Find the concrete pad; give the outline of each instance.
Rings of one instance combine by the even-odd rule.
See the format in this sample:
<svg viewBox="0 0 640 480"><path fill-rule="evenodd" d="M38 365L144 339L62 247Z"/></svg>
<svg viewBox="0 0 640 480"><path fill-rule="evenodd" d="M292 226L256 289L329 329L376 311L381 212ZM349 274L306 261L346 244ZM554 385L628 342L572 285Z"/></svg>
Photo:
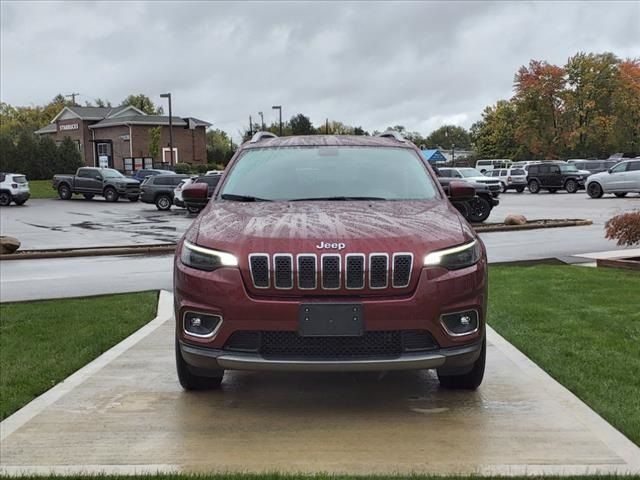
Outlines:
<svg viewBox="0 0 640 480"><path fill-rule="evenodd" d="M173 354L173 323L170 318L171 295L162 293L158 319L0 424L0 474L35 473L125 473L241 471L324 472L357 474L374 473L434 473L531 474L640 473L640 449L612 427L490 329L486 380L476 393L441 390L432 372L399 372L386 374L306 374L234 372L226 375L221 391L188 393L181 390L175 376Z"/></svg>
<svg viewBox="0 0 640 480"><path fill-rule="evenodd" d="M640 256L640 248L629 248L625 250L604 251L587 253L577 254L574 256L578 257L594 259L612 259L621 258L636 257Z"/></svg>

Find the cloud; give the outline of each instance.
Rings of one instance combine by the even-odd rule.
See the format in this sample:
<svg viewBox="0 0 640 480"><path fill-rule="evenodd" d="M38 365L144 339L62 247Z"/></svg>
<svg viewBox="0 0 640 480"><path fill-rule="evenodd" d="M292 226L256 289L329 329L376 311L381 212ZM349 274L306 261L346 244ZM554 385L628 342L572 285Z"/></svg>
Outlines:
<svg viewBox="0 0 640 480"><path fill-rule="evenodd" d="M300 112L307 114L317 126L327 118L378 130L397 124L424 134L448 121L468 127L479 118L484 106L511 95L513 76L518 67L535 58L561 64L578 51L611 51L621 57L637 56L640 51L640 4L636 2L406 2L113 2L1 2L1 101L19 105L42 104L58 93L81 92L81 102L99 97L117 103L131 93L145 93L160 103L159 93L171 90L176 114L200 117L235 135L248 123L248 116L263 110L267 123L277 118L270 106L282 103L285 118Z"/></svg>

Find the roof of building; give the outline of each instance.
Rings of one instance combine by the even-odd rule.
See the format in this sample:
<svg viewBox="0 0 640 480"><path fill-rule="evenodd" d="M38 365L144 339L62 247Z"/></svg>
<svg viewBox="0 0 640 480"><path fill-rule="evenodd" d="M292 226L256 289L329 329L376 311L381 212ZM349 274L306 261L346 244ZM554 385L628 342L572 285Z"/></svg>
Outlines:
<svg viewBox="0 0 640 480"><path fill-rule="evenodd" d="M36 134L40 134L55 133L57 132L57 128L55 123L51 123L47 125L34 132Z"/></svg>
<svg viewBox="0 0 640 480"><path fill-rule="evenodd" d="M169 116L151 115L140 115L136 114L134 115L124 115L115 117L107 118L89 126L89 128L101 128L120 125L129 125L133 124L150 125L169 125ZM183 127L187 126L187 122L183 119L179 117L173 116L172 121L173 125L177 127Z"/></svg>

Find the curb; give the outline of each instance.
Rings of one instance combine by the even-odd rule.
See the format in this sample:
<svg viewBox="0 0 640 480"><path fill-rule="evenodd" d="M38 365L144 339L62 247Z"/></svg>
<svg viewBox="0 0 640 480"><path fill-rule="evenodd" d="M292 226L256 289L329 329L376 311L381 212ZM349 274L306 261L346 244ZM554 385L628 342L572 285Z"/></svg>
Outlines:
<svg viewBox="0 0 640 480"><path fill-rule="evenodd" d="M574 226L586 226L594 224L591 220L585 219L573 219L562 221L551 221L554 223L537 223L539 222L550 221L544 219L542 220L532 220L523 225L514 225L496 224L492 225L472 224L472 226L477 233L509 231L526 230L537 229L554 228Z"/></svg>
<svg viewBox="0 0 640 480"><path fill-rule="evenodd" d="M0 261L11 260L36 259L61 258L74 257L94 256L117 255L148 255L171 254L175 252L176 244L155 244L153 245L113 247L97 247L70 249L32 250L25 251L21 253L7 254L0 254Z"/></svg>

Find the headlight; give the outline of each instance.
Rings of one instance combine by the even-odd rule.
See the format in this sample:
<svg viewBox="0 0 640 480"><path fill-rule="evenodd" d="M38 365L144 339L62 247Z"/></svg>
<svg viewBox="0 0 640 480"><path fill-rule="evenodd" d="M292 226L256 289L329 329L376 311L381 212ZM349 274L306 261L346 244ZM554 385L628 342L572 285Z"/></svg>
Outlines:
<svg viewBox="0 0 640 480"><path fill-rule="evenodd" d="M211 271L221 267L235 267L239 265L236 257L229 253L206 248L195 245L185 240L182 249L180 259L184 265L200 270Z"/></svg>
<svg viewBox="0 0 640 480"><path fill-rule="evenodd" d="M455 270L471 266L479 261L482 253L480 242L476 239L469 243L454 247L438 251L432 252L425 256L424 261L424 266L441 266L450 270Z"/></svg>

